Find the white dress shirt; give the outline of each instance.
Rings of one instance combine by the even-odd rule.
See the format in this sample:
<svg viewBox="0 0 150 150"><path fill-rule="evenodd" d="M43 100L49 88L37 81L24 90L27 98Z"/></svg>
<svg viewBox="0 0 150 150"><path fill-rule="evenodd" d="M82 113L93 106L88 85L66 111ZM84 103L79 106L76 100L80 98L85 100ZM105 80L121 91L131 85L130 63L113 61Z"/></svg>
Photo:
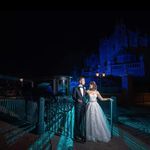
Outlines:
<svg viewBox="0 0 150 150"><path fill-rule="evenodd" d="M79 86L82 97L84 93L84 91L83 86L80 84Z"/></svg>

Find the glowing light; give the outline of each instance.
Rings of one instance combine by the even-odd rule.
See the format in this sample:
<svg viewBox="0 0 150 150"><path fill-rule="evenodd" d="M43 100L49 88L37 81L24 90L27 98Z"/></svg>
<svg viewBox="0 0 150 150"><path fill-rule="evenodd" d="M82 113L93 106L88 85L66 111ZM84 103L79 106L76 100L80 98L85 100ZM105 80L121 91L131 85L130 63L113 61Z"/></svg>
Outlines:
<svg viewBox="0 0 150 150"><path fill-rule="evenodd" d="M96 75L98 78L100 74L98 73L96 73Z"/></svg>
<svg viewBox="0 0 150 150"><path fill-rule="evenodd" d="M102 73L102 77L105 77L107 75L104 73Z"/></svg>
<svg viewBox="0 0 150 150"><path fill-rule="evenodd" d="M19 82L23 82L23 78L18 79L21 81Z"/></svg>

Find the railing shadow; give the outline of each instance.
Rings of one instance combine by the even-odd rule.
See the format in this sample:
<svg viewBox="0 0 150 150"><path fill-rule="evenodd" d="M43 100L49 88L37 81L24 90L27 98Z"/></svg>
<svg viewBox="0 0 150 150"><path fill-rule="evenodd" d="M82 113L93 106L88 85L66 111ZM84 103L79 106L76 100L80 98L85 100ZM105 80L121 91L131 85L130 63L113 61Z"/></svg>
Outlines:
<svg viewBox="0 0 150 150"><path fill-rule="evenodd" d="M8 123L8 126L2 127L0 130L0 134L4 137L7 144L7 145L11 146L12 145L21 137L32 131L36 128L36 123L34 119L32 119L32 121L29 120L28 117L33 114L34 115L36 115L33 113L34 111L31 112L30 114L26 112L26 103L24 99L22 98L11 98L6 97L2 99L0 99L0 119ZM34 105L31 105L32 109L33 110L36 110L35 107L32 107ZM33 118L35 118L37 117L33 116ZM33 104L32 102L30 103Z"/></svg>
<svg viewBox="0 0 150 150"><path fill-rule="evenodd" d="M68 99L60 96L56 98L56 101L48 100L44 100L44 98L40 98L39 107L39 114L38 118L40 118L38 122L38 133L42 135L40 137L37 143L36 141L35 144L30 147L30 149L33 149L33 147L35 148L39 146L45 145L43 138L47 137L50 141L54 136L54 135L58 135L60 136L60 140L57 146L62 148L63 146L67 147L68 146L73 146L74 134L74 106L73 101L70 97L70 100L68 100L69 98ZM113 137L113 123L116 122L117 122L118 118L116 102L116 97L110 97L114 100L113 101L105 102L103 104L106 103L109 110L109 112L107 116L110 121L111 134ZM106 108L102 106L104 109ZM43 143L41 142L42 140L43 142ZM50 136L47 135L49 134Z"/></svg>
<svg viewBox="0 0 150 150"><path fill-rule="evenodd" d="M13 124L17 126L16 132L13 131L15 130L6 129L5 134L6 134L8 130L9 135L8 135L10 143L14 143L19 137L24 135L27 133L35 131L34 132L34 133L39 135L39 137L33 144L29 146L29 149L35 149L39 148L43 149L48 149L52 148L52 146L51 141L55 134L60 136L60 140L57 146L59 150L59 147L73 147L74 135L74 104L71 96L66 96L44 97L40 97L40 96L35 100L37 101L27 101L24 99L4 99L0 101L0 112L8 115ZM100 104L105 112L107 117L110 122L111 134L113 137L113 124L118 121L117 106L117 101L116 97L112 97L113 101L105 102L101 102ZM13 116L17 120L13 121ZM106 106L107 104L107 110L106 108L105 104Z"/></svg>

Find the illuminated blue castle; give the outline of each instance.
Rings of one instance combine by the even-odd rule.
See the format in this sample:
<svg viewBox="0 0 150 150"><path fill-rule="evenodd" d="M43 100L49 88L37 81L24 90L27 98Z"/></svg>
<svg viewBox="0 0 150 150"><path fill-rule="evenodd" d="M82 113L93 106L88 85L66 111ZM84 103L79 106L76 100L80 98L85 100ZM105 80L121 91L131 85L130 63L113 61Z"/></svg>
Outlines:
<svg viewBox="0 0 150 150"><path fill-rule="evenodd" d="M87 76L95 75L96 72L103 73L107 75L119 76L121 77L125 75L135 76L139 76L141 77L145 75L144 63L144 59L143 50L147 48L150 44L150 39L147 35L143 35L137 31L135 32L128 30L124 24L120 24L118 25L117 25L112 35L100 41L99 50L99 56L95 54L94 54L88 58L85 62L85 67L82 71L82 75L83 73L86 77Z"/></svg>
<svg viewBox="0 0 150 150"><path fill-rule="evenodd" d="M143 76L145 75L144 66L143 50L147 48L150 44L150 37L149 37L146 35L142 35L141 33L128 30L124 24L120 24L122 25L117 25L114 32L109 38L105 38L104 40L100 42L99 51L100 55L100 65L98 69L99 72L104 72L109 75L120 76L128 75L135 76Z"/></svg>

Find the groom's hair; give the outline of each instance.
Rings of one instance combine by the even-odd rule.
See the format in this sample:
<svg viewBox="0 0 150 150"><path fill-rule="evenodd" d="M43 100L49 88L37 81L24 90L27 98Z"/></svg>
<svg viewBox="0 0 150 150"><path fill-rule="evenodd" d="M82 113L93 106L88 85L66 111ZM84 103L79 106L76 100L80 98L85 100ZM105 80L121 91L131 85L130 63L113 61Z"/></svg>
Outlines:
<svg viewBox="0 0 150 150"><path fill-rule="evenodd" d="M79 82L81 79L85 79L85 77L84 76L80 76L78 79Z"/></svg>

